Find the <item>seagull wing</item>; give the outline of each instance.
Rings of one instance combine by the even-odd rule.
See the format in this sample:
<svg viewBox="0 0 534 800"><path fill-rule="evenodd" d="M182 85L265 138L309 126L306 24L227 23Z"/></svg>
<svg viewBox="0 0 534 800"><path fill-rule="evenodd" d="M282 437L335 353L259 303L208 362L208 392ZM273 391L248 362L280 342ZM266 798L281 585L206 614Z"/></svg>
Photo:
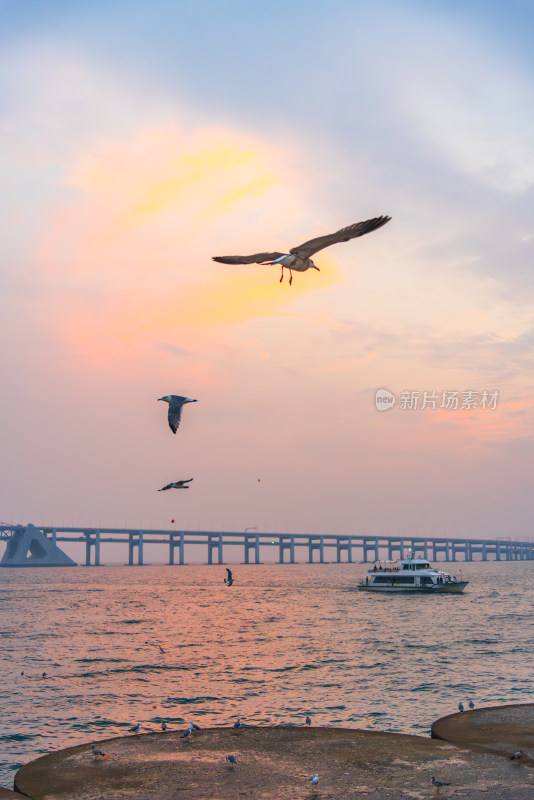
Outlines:
<svg viewBox="0 0 534 800"><path fill-rule="evenodd" d="M232 571L231 573L230 569L226 568L227 574L227 578L228 580L232 580Z"/></svg>
<svg viewBox="0 0 534 800"><path fill-rule="evenodd" d="M169 405L168 414L168 422L171 429L175 434L180 424L182 409L184 404L184 400L182 397L173 399Z"/></svg>
<svg viewBox="0 0 534 800"><path fill-rule="evenodd" d="M375 230L388 222L392 218L388 216L382 216L364 221L355 223L336 232L315 238L291 249L290 253L306 258L310 257L315 253L335 243L344 242L363 235Z"/></svg>
<svg viewBox="0 0 534 800"><path fill-rule="evenodd" d="M271 262L285 255L284 253L276 252L267 252L263 253L258 253L247 256L233 256L211 257L214 261L227 264L247 264Z"/></svg>
<svg viewBox="0 0 534 800"><path fill-rule="evenodd" d="M157 490L159 491L163 491L167 490L171 488L173 488L173 483L169 483L169 484L165 486L160 489Z"/></svg>
<svg viewBox="0 0 534 800"><path fill-rule="evenodd" d="M183 485L192 481L193 479L192 477L191 479L183 480L179 481L180 485Z"/></svg>

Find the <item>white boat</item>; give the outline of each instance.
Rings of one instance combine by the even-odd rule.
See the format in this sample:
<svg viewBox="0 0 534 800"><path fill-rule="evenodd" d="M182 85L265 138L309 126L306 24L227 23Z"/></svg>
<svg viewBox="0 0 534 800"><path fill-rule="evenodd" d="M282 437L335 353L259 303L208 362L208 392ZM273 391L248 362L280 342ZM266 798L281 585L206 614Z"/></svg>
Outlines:
<svg viewBox="0 0 534 800"><path fill-rule="evenodd" d="M429 594L454 593L462 593L469 582L432 567L426 559L408 558L395 561L377 562L369 568L366 577L358 585L358 590L379 593L420 592Z"/></svg>

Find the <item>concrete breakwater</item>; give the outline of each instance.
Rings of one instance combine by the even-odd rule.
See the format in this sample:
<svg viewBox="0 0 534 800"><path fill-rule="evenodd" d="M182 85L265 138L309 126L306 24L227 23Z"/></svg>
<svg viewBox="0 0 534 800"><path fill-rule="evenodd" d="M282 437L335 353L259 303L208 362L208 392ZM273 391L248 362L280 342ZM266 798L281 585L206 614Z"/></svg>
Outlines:
<svg viewBox="0 0 534 800"><path fill-rule="evenodd" d="M534 736L534 706L530 704L476 710L446 717L434 723L433 734L441 739L341 728L297 727L242 727L238 729L216 728L201 730L182 740L180 731L134 735L97 742L106 757L94 757L90 743L45 755L20 768L15 777L15 790L34 800L172 800L231 800L235 798L281 800L300 798L335 800L444 797L464 797L489 800L534 800L534 772L531 768ZM507 757L521 747L525 755L517 761ZM316 772L320 778L316 787L309 783ZM229 753L236 757L235 766L225 759ZM438 787L431 783L432 776L445 784ZM492 732L498 728L498 743L492 741Z"/></svg>

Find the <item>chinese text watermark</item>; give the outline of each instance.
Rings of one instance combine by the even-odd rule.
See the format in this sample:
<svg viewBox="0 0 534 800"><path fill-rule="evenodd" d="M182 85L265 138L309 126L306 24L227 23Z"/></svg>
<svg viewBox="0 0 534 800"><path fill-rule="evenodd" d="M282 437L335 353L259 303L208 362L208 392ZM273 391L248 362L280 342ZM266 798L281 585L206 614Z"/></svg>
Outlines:
<svg viewBox="0 0 534 800"><path fill-rule="evenodd" d="M399 410L408 410L441 409L449 411L463 410L472 411L478 410L483 411L496 410L499 396L498 390L490 391L486 390L478 391L471 390L463 391L402 391L398 397L388 390L383 388L377 390L375 394L375 407L379 412L390 410L398 404Z"/></svg>

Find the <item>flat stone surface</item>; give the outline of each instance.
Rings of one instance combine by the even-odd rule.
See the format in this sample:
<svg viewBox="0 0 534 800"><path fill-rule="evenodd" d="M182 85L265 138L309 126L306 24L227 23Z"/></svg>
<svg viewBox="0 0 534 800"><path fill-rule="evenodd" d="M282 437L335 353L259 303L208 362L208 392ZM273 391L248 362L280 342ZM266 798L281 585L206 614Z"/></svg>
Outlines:
<svg viewBox="0 0 534 800"><path fill-rule="evenodd" d="M0 787L0 800L29 800L26 796L22 795L17 792L12 791L4 787Z"/></svg>
<svg viewBox="0 0 534 800"><path fill-rule="evenodd" d="M514 705L490 707L455 713L436 721L432 726L432 736L444 740L463 746L467 745L502 755L509 756L521 748L525 752L520 762L534 767L534 704L518 704Z"/></svg>
<svg viewBox="0 0 534 800"><path fill-rule="evenodd" d="M91 752L91 743L45 755L19 769L15 777L15 788L36 800L192 800L348 800L363 798L386 800L464 797L474 800L534 800L534 770L494 754L464 749L436 739L349 729L288 727L245 727L238 730L216 728L199 731L187 739L180 739L180 731L130 736L102 741L97 744L110 758L95 759ZM432 775L451 784L436 790L430 783ZM227 754L235 755L238 763L234 768L224 760ZM309 782L316 772L320 775L318 787L312 788Z"/></svg>

